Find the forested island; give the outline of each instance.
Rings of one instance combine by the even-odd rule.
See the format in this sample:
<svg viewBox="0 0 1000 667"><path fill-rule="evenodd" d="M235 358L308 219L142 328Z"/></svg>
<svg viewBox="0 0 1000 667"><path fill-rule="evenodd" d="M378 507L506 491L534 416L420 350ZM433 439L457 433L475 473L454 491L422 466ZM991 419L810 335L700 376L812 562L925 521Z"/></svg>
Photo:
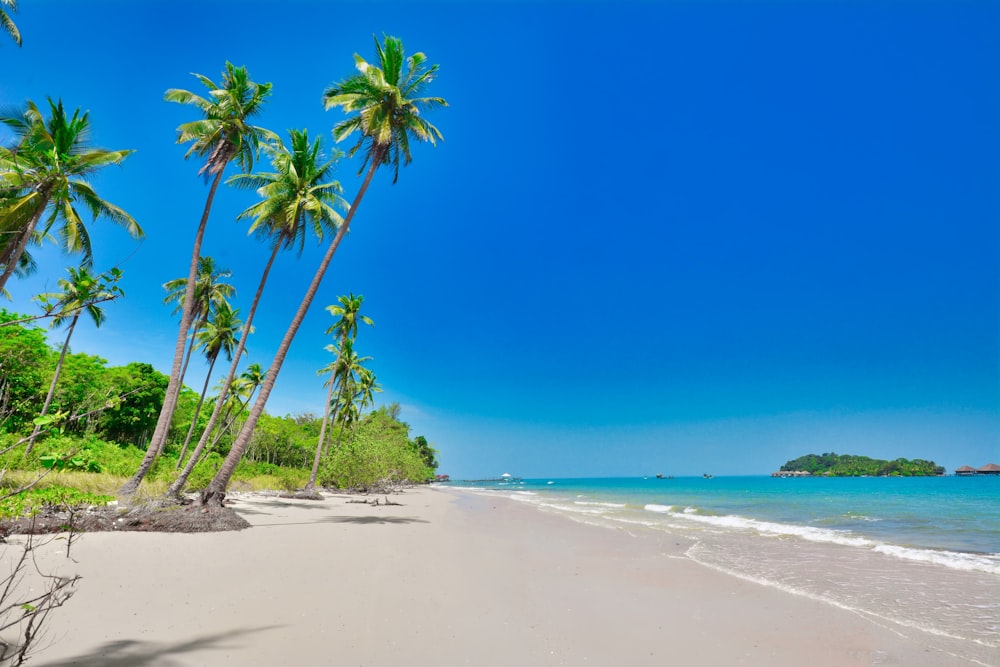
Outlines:
<svg viewBox="0 0 1000 667"><path fill-rule="evenodd" d="M785 463L774 476L792 476L796 473L807 473L811 475L836 476L936 476L945 474L945 468L927 460L899 458L891 461L856 455L838 455L834 453L825 453L821 455L809 454Z"/></svg>

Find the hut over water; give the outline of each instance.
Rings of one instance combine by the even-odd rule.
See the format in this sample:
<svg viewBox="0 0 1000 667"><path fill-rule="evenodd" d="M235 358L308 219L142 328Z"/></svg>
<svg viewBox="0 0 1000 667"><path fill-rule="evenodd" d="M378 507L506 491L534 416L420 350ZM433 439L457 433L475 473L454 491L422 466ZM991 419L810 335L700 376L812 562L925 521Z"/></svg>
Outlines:
<svg viewBox="0 0 1000 667"><path fill-rule="evenodd" d="M955 475L962 476L987 475L1000 475L1000 466L994 463L990 463L977 469L967 465L960 467L955 470Z"/></svg>

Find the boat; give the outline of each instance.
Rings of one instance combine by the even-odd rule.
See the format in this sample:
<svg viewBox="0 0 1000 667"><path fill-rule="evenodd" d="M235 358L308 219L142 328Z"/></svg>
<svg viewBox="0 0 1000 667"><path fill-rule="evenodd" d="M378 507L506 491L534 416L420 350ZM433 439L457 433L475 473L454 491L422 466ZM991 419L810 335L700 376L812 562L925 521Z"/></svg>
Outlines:
<svg viewBox="0 0 1000 667"><path fill-rule="evenodd" d="M710 474L706 473L704 473L703 476L703 478L708 479L712 479L714 476Z"/></svg>

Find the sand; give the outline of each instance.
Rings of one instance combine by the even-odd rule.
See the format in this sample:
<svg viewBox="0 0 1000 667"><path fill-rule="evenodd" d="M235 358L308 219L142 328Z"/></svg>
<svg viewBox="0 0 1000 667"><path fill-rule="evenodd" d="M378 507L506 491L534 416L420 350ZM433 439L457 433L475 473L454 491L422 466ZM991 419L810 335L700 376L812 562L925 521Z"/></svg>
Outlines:
<svg viewBox="0 0 1000 667"><path fill-rule="evenodd" d="M243 531L205 534L89 533L74 548L75 563L64 560L61 542L46 547L43 561L83 575L77 595L53 615L41 649L30 664L107 666L298 665L418 666L423 665L632 665L849 667L855 665L982 665L938 649L930 637L877 625L849 611L714 571L683 557L688 545L666 534L636 536L620 530L588 526L501 498L488 498L445 489L420 488L392 497L400 506L372 506L347 502L351 497L331 495L320 503L258 496L238 499L232 504L254 527Z"/></svg>

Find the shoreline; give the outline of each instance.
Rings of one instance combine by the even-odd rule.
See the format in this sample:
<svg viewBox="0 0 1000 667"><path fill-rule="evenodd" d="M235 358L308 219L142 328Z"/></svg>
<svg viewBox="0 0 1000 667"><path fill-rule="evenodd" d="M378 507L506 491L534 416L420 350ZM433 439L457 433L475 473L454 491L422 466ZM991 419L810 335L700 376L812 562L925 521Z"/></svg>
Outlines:
<svg viewBox="0 0 1000 667"><path fill-rule="evenodd" d="M945 639L878 623L857 613L710 569L685 555L692 541L665 533L640 533L581 524L501 497L486 497L451 489L419 487L393 497L399 506L348 504L349 495L326 494L324 501L300 501L269 496L233 497L231 506L254 527L239 532L190 534L96 533L83 535L67 563L61 542L42 553L44 563L83 575L77 595L54 614L34 665L250 665L322 663L375 666L407 664L532 665L717 665L843 667L858 665L990 665L974 652L958 653Z"/></svg>

